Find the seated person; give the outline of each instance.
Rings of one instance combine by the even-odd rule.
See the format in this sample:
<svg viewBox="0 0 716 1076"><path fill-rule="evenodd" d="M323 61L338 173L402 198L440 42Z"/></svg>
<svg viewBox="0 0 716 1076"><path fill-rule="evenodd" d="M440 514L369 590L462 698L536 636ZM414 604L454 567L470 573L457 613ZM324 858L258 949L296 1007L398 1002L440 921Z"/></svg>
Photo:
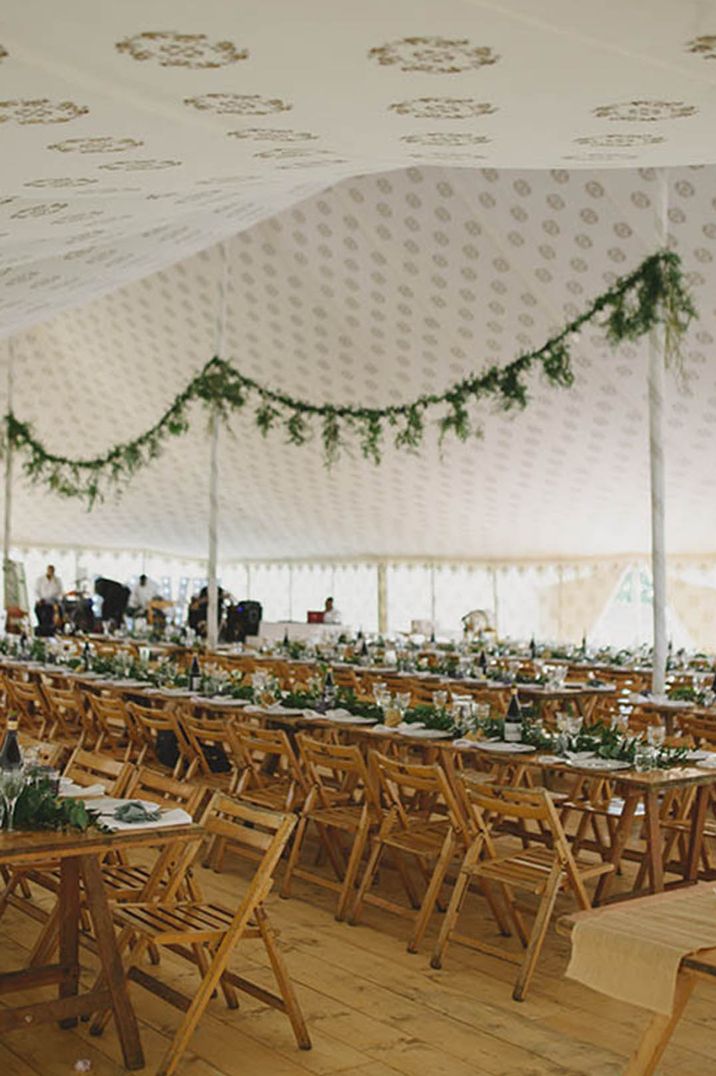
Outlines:
<svg viewBox="0 0 716 1076"><path fill-rule="evenodd" d="M94 592L102 598L101 620L117 628L121 626L127 606L130 594L129 588L114 580L101 577L95 581Z"/></svg>
<svg viewBox="0 0 716 1076"><path fill-rule="evenodd" d="M56 575L54 565L48 565L45 574L38 578L35 588L36 597L35 612L38 623L38 634L44 636L54 636L58 620L61 624L60 605L64 591L61 579Z"/></svg>
<svg viewBox="0 0 716 1076"><path fill-rule="evenodd" d="M324 604L323 623L326 624L341 624L342 618L340 611L334 606L334 601L333 597L327 597Z"/></svg>

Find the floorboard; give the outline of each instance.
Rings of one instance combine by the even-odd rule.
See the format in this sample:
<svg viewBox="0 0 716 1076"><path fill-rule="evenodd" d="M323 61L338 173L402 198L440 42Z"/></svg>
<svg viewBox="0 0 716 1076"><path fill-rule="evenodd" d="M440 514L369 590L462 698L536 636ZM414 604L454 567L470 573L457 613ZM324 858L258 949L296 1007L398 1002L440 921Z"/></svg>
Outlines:
<svg viewBox="0 0 716 1076"><path fill-rule="evenodd" d="M310 1053L297 1050L286 1018L249 997L233 1013L217 998L199 1027L179 1071L184 1076L468 1076L618 1076L648 1017L642 1011L598 995L564 977L570 943L551 932L526 1002L511 1001L514 965L454 944L448 949L442 971L432 970L428 961L435 932L430 933L420 954L410 956L405 949L408 921L368 905L362 924L352 927L334 921L334 894L297 879L290 901L272 895L268 904L315 1044ZM1 1076L68 1076L80 1060L89 1062L91 1076L117 1076L124 1071L112 1024L100 1038L91 1038L85 1024L66 1032L51 1026L8 1033L0 1044ZM713 989L699 987L658 1071L665 1076L712 1076L716 1069L716 1021ZM130 988L141 1026L148 1073L154 1072L178 1021L178 1013L133 983ZM21 967L35 936L38 924L11 908L0 921L0 950L3 968ZM222 875L198 871L205 894L230 905L238 901L251 867L229 856ZM272 975L260 945L248 941L236 954L232 966L267 986ZM474 896L467 909L463 926L497 945L512 943L499 937L481 899ZM191 991L194 980L190 967L168 954L162 961L162 975ZM392 871L385 870L380 884L392 888ZM86 954L86 977L92 976L93 958Z"/></svg>

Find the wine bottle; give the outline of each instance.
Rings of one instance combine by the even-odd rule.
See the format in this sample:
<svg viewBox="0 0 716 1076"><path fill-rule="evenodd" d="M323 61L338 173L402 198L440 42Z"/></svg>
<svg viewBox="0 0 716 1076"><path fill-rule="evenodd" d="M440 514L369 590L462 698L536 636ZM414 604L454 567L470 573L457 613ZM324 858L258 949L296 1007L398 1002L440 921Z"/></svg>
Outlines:
<svg viewBox="0 0 716 1076"><path fill-rule="evenodd" d="M367 639L363 638L362 645L360 651L360 655L363 657L369 657L369 651L367 643Z"/></svg>
<svg viewBox="0 0 716 1076"><path fill-rule="evenodd" d="M482 674L486 675L488 667L488 662L485 650L483 649L480 653L479 660L479 664Z"/></svg>
<svg viewBox="0 0 716 1076"><path fill-rule="evenodd" d="M517 692L517 688L513 688L511 697L506 717L504 723L504 740L507 742L521 742L522 738L522 729L523 725L521 708L518 699Z"/></svg>
<svg viewBox="0 0 716 1076"><path fill-rule="evenodd" d="M196 654L194 654L192 660L189 673L189 691L196 692L200 690L201 680L201 671Z"/></svg>
<svg viewBox="0 0 716 1076"><path fill-rule="evenodd" d="M18 722L16 717L12 715L8 717L5 735L0 750L0 770L7 770L20 768L22 765L22 756L17 736Z"/></svg>
<svg viewBox="0 0 716 1076"><path fill-rule="evenodd" d="M537 653L537 649L535 639L532 635L529 646L530 656L533 661L535 658Z"/></svg>
<svg viewBox="0 0 716 1076"><path fill-rule="evenodd" d="M325 703L332 703L335 697L335 684L332 669L329 665L325 676L324 683L323 695Z"/></svg>
<svg viewBox="0 0 716 1076"><path fill-rule="evenodd" d="M83 666L85 671L90 671L91 667L91 651L89 642L86 640L83 647L82 656Z"/></svg>
<svg viewBox="0 0 716 1076"><path fill-rule="evenodd" d="M431 631L430 640L431 644L435 644L436 641L436 637L434 627Z"/></svg>
<svg viewBox="0 0 716 1076"><path fill-rule="evenodd" d="M587 648L587 644L586 633L583 633L582 639L581 646L582 655L586 655Z"/></svg>

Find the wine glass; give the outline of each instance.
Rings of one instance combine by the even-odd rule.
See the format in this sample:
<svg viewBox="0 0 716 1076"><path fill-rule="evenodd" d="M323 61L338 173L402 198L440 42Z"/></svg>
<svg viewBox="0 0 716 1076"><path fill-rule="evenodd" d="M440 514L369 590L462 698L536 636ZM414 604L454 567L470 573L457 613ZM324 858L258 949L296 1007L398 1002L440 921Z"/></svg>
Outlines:
<svg viewBox="0 0 716 1076"><path fill-rule="evenodd" d="M14 814L17 801L26 784L26 774L24 768L18 767L0 771L0 793L4 799L7 818L7 831L12 832L14 828Z"/></svg>
<svg viewBox="0 0 716 1076"><path fill-rule="evenodd" d="M433 705L436 710L443 711L446 709L448 698L448 692L444 690L438 690L433 692L432 697Z"/></svg>
<svg viewBox="0 0 716 1076"><path fill-rule="evenodd" d="M666 732L664 725L660 723L647 726L647 741L650 746L654 748L659 748L664 744Z"/></svg>

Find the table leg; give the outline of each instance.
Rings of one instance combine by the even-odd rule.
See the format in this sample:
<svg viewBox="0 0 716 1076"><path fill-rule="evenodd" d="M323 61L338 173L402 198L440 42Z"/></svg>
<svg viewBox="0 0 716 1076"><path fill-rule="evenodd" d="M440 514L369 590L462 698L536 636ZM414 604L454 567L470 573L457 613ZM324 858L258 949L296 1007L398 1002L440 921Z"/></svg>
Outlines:
<svg viewBox="0 0 716 1076"><path fill-rule="evenodd" d="M698 877L699 864L703 842L704 829L710 793L710 787L706 785L699 785L697 789L694 803L692 809L692 815L687 856L685 877L688 881L696 882Z"/></svg>
<svg viewBox="0 0 716 1076"><path fill-rule="evenodd" d="M658 797L656 790L649 788L645 795L645 820L646 854L651 891L655 893L664 891L664 886L663 844Z"/></svg>
<svg viewBox="0 0 716 1076"><path fill-rule="evenodd" d="M624 850L630 836L637 805L640 798L640 793L632 792L625 795L624 806L613 839L610 860L614 867L613 871L603 875L598 882L594 899L594 907L605 902L611 889L616 874L619 868Z"/></svg>
<svg viewBox="0 0 716 1076"><path fill-rule="evenodd" d="M64 998L77 995L79 984L79 921L80 913L79 864L77 858L63 858L60 862L60 880L58 900L59 963L68 970L59 985L59 998ZM70 1028L77 1026L77 1017L60 1020L60 1027Z"/></svg>
<svg viewBox="0 0 716 1076"><path fill-rule="evenodd" d="M653 1014L641 1039L624 1072L624 1076L653 1076L661 1058L681 1017L695 985L695 978L680 972L677 978L673 1010L671 1015Z"/></svg>
<svg viewBox="0 0 716 1076"><path fill-rule="evenodd" d="M122 961L117 948L112 918L104 887L99 863L95 855L81 856L81 871L86 893L88 909L92 919L101 967L101 971L111 998L111 1004L126 1068L130 1070L142 1069L145 1062L135 1015L127 991L127 984Z"/></svg>

